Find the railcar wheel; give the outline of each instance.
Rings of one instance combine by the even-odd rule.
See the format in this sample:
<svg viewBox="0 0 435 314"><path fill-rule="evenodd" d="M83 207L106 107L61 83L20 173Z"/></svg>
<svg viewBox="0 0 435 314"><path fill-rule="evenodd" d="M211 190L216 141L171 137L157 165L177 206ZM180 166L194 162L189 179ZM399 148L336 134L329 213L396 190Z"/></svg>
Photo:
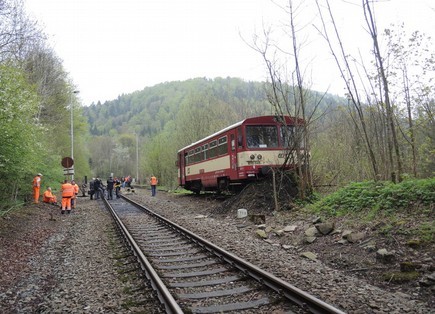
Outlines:
<svg viewBox="0 0 435 314"><path fill-rule="evenodd" d="M228 182L227 178L222 178L218 179L218 184L216 193L218 194L222 194L221 193L228 190Z"/></svg>
<svg viewBox="0 0 435 314"><path fill-rule="evenodd" d="M192 191L197 195L199 195L202 189L202 185L201 181L193 181L191 187L191 191Z"/></svg>

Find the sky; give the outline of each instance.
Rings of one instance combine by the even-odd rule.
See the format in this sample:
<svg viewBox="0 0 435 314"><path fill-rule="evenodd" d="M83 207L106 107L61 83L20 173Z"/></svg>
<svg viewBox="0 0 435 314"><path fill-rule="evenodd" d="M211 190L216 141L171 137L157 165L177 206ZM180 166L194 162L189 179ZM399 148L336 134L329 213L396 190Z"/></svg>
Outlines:
<svg viewBox="0 0 435 314"><path fill-rule="evenodd" d="M283 34L289 16L276 4L286 4L286 0L89 0L24 0L27 13L35 20L48 36L49 43L63 63L73 82L83 105L116 99L118 95L125 94L164 82L185 80L198 77L236 77L249 81L266 81L267 73L261 55L250 47L254 37L261 34L264 29L272 29L271 38L280 43L290 40ZM343 96L345 91L325 42L317 35L314 26L318 21L314 0L307 0L298 9L296 18L301 32L301 41L305 50L302 61L310 66L306 68L313 89ZM435 39L435 3L431 0L382 0L374 7L379 30L394 24L405 23L405 27L411 31L418 30ZM337 22L343 31L343 37L349 51L365 51L370 43L362 19L361 0L330 0Z"/></svg>

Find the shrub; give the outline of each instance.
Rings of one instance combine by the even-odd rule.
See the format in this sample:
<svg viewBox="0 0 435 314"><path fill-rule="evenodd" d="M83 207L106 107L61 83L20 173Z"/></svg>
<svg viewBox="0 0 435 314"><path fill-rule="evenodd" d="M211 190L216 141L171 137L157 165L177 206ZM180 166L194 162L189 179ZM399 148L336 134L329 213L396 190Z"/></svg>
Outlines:
<svg viewBox="0 0 435 314"><path fill-rule="evenodd" d="M336 192L329 195L312 205L311 208L319 212L325 212L332 215L344 215L350 213L365 211L377 212L378 211L387 211L385 212L405 210L413 208L428 208L431 212L435 203L435 178L430 179L416 180L407 180L397 184L390 182L376 182L372 181L352 183Z"/></svg>

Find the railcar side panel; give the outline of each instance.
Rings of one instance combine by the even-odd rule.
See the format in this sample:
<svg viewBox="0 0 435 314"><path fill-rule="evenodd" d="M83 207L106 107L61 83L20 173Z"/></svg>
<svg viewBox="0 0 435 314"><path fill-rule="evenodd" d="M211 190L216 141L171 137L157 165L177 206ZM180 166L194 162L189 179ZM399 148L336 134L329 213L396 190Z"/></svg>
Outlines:
<svg viewBox="0 0 435 314"><path fill-rule="evenodd" d="M223 176L230 176L230 160L229 156L224 156L219 158L218 158L204 162L201 162L196 164L188 165L186 168L186 180L189 181L198 180L202 180L202 184L205 186L209 186L216 185L216 178Z"/></svg>

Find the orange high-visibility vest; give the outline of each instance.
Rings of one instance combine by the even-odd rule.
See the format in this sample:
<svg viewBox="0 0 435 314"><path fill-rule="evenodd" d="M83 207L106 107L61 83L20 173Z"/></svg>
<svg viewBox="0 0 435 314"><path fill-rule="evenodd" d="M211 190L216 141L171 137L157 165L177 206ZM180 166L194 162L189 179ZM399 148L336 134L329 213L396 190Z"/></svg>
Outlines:
<svg viewBox="0 0 435 314"><path fill-rule="evenodd" d="M151 177L150 181L151 185L157 185L158 181L156 177L152 176L154 177Z"/></svg>
<svg viewBox="0 0 435 314"><path fill-rule="evenodd" d="M56 202L57 200L56 201L56 196L52 194L53 193L49 190L46 190L43 195L43 202L49 203L52 202Z"/></svg>
<svg viewBox="0 0 435 314"><path fill-rule="evenodd" d="M33 186L36 187L40 187L40 184L41 180L40 176L35 176L33 180Z"/></svg>
<svg viewBox="0 0 435 314"><path fill-rule="evenodd" d="M62 197L72 197L74 194L74 189L73 185L70 184L72 183L64 183L63 185L62 183L61 189L62 193Z"/></svg>

